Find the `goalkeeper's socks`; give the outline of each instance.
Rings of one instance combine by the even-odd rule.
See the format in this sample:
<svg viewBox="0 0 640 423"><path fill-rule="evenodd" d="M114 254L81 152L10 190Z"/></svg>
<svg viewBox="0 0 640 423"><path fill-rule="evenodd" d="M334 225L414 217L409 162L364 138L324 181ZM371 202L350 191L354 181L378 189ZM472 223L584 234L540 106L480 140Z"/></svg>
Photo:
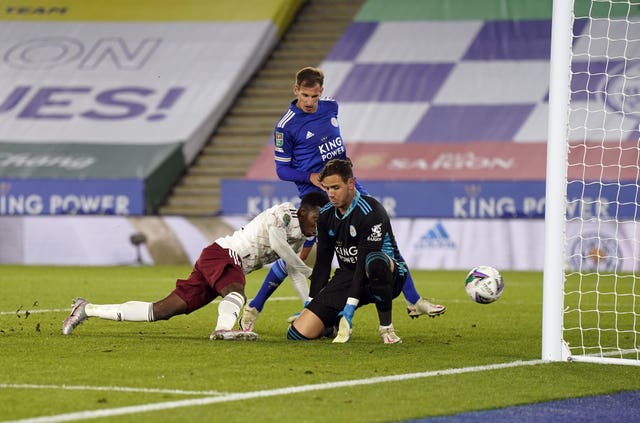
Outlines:
<svg viewBox="0 0 640 423"><path fill-rule="evenodd" d="M404 283L402 289L403 294L407 303L411 305L415 304L419 301L421 297L419 293L417 292L412 276L410 272L408 272Z"/></svg>
<svg viewBox="0 0 640 423"><path fill-rule="evenodd" d="M153 312L153 303L136 301L131 301L121 304L111 304L101 305L88 303L85 307L85 313L90 317L98 317L104 319L119 321L136 321L134 322L147 321L149 322L154 321Z"/></svg>
<svg viewBox="0 0 640 423"><path fill-rule="evenodd" d="M266 301L275 291L288 275L286 263L283 259L278 259L273 264L263 282L263 283L255 297L250 301L249 306L254 307L260 312L263 308Z"/></svg>
<svg viewBox="0 0 640 423"><path fill-rule="evenodd" d="M231 292L223 298L218 307L218 317L215 330L232 330L234 327L245 301L243 296L237 292Z"/></svg>
<svg viewBox="0 0 640 423"><path fill-rule="evenodd" d="M292 340L309 340L309 338L308 338L303 335L292 325L290 325L287 334L287 339Z"/></svg>

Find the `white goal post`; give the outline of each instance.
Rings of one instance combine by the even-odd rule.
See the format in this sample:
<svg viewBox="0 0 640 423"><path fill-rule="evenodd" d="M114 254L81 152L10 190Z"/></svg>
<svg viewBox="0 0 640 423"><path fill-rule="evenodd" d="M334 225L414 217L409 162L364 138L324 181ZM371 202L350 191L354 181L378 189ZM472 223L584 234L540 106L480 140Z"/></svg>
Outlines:
<svg viewBox="0 0 640 423"><path fill-rule="evenodd" d="M549 361L581 361L599 363L640 365L640 0L554 0L553 5L546 182L545 241L543 289L542 359Z"/></svg>

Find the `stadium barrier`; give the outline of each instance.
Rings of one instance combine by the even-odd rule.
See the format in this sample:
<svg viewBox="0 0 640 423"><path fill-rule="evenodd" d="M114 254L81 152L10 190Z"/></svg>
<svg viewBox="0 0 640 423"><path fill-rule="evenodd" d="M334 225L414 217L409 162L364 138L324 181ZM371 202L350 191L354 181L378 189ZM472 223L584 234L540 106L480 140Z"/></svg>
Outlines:
<svg viewBox="0 0 640 423"><path fill-rule="evenodd" d="M0 218L0 231L2 238L0 245L0 264L52 265L110 265L193 264L203 248L219 236L226 235L246 224L248 219L242 216L231 216L201 219L189 219L181 217L65 216L15 216ZM480 264L490 264L500 269L541 271L543 266L544 236L544 221L539 219L429 219L392 218L392 224L402 253L411 268L433 270L464 270ZM614 265L632 272L635 264L621 258L634 248L632 240L640 237L633 222L615 227L592 227L593 232L608 233L610 242L591 247L599 254L591 254L587 251L575 251L574 257L588 257L581 263L568 262L568 266L597 267ZM131 240L133 234L145 234L146 241L137 247ZM568 233L584 231L571 222L567 228ZM568 246L568 250L590 248L577 244Z"/></svg>

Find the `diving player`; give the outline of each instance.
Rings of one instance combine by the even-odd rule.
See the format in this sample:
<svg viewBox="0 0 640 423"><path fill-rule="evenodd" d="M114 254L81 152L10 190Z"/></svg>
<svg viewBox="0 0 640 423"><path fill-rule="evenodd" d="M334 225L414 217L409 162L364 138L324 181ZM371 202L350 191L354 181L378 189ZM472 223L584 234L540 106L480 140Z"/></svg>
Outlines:
<svg viewBox="0 0 640 423"><path fill-rule="evenodd" d="M307 278L312 271L298 256L305 237L315 237L316 225L320 207L327 202L325 194L318 192L311 192L303 197L297 210L290 202L271 207L258 215L242 228L227 236L219 238L213 243L203 249L188 278L177 280L175 289L165 298L156 302L131 301L120 304L93 304L82 298L76 298L73 303L71 313L63 322L62 333L68 336L79 325L91 317L120 321L148 321L167 320L176 315L188 314L208 304L218 296L223 297L218 307L218 317L215 329L209 337L213 340L256 340L258 335L251 331L235 330L233 328L245 302L244 288L246 281L245 275L279 259L283 260L293 276L298 273L302 275L303 289L308 292Z"/></svg>

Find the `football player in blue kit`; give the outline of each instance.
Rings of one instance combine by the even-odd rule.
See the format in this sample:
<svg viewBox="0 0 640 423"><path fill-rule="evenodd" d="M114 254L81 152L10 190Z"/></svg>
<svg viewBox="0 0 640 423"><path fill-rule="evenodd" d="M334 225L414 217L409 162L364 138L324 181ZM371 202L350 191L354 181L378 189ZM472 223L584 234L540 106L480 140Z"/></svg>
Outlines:
<svg viewBox="0 0 640 423"><path fill-rule="evenodd" d="M347 159L346 147L341 135L338 119L338 104L335 100L321 97L323 91L324 75L320 68L306 67L297 72L293 90L295 97L290 106L274 127L274 147L276 172L280 180L296 183L300 197L311 191L324 190L319 180L319 174L327 162L334 159ZM272 266L255 298L245 306L240 324L243 329L251 331L259 314L262 310L266 301L288 275L286 264L281 260L277 260ZM446 307L429 302L418 293L410 274L408 274L402 291L406 300L408 314L412 319L424 314L432 317L438 316L446 311ZM305 261L315 241L306 241L299 256ZM355 187L361 194L368 194L363 186L355 179Z"/></svg>

